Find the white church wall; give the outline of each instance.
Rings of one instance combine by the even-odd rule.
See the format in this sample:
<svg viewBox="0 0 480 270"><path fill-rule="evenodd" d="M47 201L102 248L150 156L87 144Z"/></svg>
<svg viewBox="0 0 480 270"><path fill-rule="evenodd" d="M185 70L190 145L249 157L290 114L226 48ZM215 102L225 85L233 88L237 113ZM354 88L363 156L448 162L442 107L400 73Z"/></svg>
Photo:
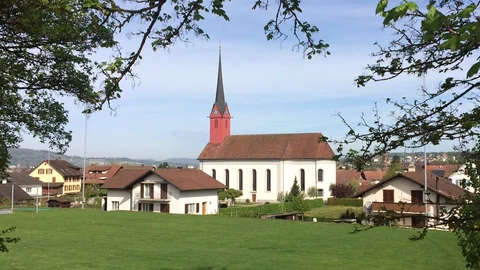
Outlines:
<svg viewBox="0 0 480 270"><path fill-rule="evenodd" d="M229 170L229 188L239 189L239 169L243 170L243 196L239 198L241 200L252 199L252 194L256 194L257 201L276 201L279 192L289 191L293 183L296 175L299 186L301 185L301 169L305 170L305 192L311 187L316 187L317 190L323 190L323 198L327 198L330 196L329 185L336 182L336 163L332 160L289 160L281 161L277 160L247 161L202 161L200 167L203 171L213 177L213 169L216 169L216 179L226 185L226 176L225 169ZM257 172L257 189L255 193L252 188L253 176L252 172L254 168ZM267 192L267 169L271 170L271 190ZM318 173L319 168L323 170L323 181L317 181Z"/></svg>
<svg viewBox="0 0 480 270"><path fill-rule="evenodd" d="M256 201L276 201L278 192L282 189L278 186L280 174L280 161L276 160L248 161L242 161L202 161L200 167L203 171L213 177L212 169L216 169L216 179L225 185L226 171L224 170L229 169L229 187L239 190L239 170L243 170L243 196L239 198L241 200L252 199L252 194L256 194ZM270 191L267 191L267 170L269 169L271 173L271 187ZM256 170L257 174L257 186L256 193L253 189L253 170Z"/></svg>

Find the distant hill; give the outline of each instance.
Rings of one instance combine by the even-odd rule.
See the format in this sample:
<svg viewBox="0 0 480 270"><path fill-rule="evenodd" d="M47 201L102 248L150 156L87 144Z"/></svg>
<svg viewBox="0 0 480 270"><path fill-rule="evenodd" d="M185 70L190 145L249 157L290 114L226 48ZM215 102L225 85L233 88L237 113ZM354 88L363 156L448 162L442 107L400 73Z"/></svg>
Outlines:
<svg viewBox="0 0 480 270"><path fill-rule="evenodd" d="M11 148L9 152L11 156L10 165L35 166L48 158L48 152L50 152L50 159L60 158L78 166L83 167L83 157L79 156L59 155L53 152L44 150L38 150L22 148L17 149ZM142 159L132 159L125 157L86 157L86 163L88 164L95 163L101 165L107 165L113 163L126 163L134 165L140 165L142 164L148 166L153 165L157 166L161 163L166 162L173 166L182 166L186 165L198 167L199 163L198 160L187 158L172 158L164 160Z"/></svg>

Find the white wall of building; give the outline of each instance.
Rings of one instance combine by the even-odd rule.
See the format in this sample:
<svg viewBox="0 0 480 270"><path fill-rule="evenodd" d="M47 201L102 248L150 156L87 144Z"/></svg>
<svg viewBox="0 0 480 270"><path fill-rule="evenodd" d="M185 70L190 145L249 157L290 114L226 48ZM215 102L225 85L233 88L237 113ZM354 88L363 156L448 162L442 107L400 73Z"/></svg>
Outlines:
<svg viewBox="0 0 480 270"><path fill-rule="evenodd" d="M138 211L140 202L153 203L153 212L160 212L161 204L169 204L169 213L184 214L185 212L185 204L194 204L199 203L199 212L194 214L203 215L203 203L206 203L206 214L216 214L218 211L218 199L217 190L205 190L181 191L176 187L155 174L150 174L143 179L143 181L136 183L129 191L117 190L108 190L107 199L107 211L112 211L112 201L120 201L120 210L129 210ZM146 184L154 184L154 200L152 201L141 201L141 183ZM167 183L167 201L159 201L155 199L160 199L161 195L161 183Z"/></svg>
<svg viewBox="0 0 480 270"><path fill-rule="evenodd" d="M23 190L32 197L35 198L38 196L41 197L42 195L42 186L24 185L19 185L22 189Z"/></svg>
<svg viewBox="0 0 480 270"><path fill-rule="evenodd" d="M255 160L214 161L200 161L200 169L206 173L213 177L213 169L216 169L216 179L226 185L226 170L229 170L229 188L239 189L239 170L243 170L243 196L239 198L241 200L252 199L252 194L256 194L257 201L276 201L278 193L290 190L296 176L300 187L301 182L301 169L305 170L305 193L310 186L319 189L323 189L324 199L330 196L329 185L336 182L336 163L332 160ZM271 173L271 190L267 192L267 170L269 169ZM257 171L257 188L256 192L253 191L253 170ZM323 169L323 181L318 181L318 170Z"/></svg>
<svg viewBox="0 0 480 270"><path fill-rule="evenodd" d="M131 202L130 198L131 196L130 192L129 192L125 190L117 190L109 189L107 193L107 211L112 211L113 202L119 202L119 209L117 210L129 211L131 206L130 202Z"/></svg>

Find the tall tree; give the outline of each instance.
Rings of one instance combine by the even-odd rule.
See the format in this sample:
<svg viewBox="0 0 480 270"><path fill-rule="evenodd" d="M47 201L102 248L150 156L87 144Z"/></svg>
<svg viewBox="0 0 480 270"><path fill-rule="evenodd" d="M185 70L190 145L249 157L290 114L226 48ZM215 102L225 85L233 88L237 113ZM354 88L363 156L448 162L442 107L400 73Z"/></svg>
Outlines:
<svg viewBox="0 0 480 270"><path fill-rule="evenodd" d="M442 140L455 140L463 151L469 166L467 171L471 181L464 185L474 189L477 193L467 193L450 212L448 216L438 221L449 226L456 233L468 267L480 270L480 231L480 217L476 214L480 212L479 196L480 150L479 146L480 124L479 88L480 84L480 59L478 55L480 35L480 21L478 11L479 2L468 0L431 0L421 7L414 1L402 1L391 7L387 0L379 0L375 12L384 18L383 26L396 33L393 39L388 45L377 44L379 49L373 56L377 59L374 64L367 66L367 72L356 79L357 86L364 86L368 83L395 79L402 75L424 76L432 72L439 72L443 78L436 89L423 89L423 94L414 100L404 98L400 100L386 99L387 104L392 104L394 113L394 119L384 119L375 104L373 123L363 116L360 122L360 130L350 124L340 115L341 120L347 125L349 131L344 140L339 141L338 153L342 152L345 145L352 143L361 144L361 149L348 151L347 156L360 170L375 156L382 155L398 148L407 148L416 149L428 144L438 145Z"/></svg>
<svg viewBox="0 0 480 270"><path fill-rule="evenodd" d="M0 171L0 177L5 175L9 157L7 149L18 147L22 139L21 132L26 131L59 152L64 152L72 138L71 132L66 127L68 120L68 111L56 97L61 96L72 97L85 105L84 113L91 113L101 109L106 105L110 107L110 102L121 97L122 91L121 82L127 78L136 78L133 66L140 61L145 47L150 45L154 50L170 48L176 42L188 42L191 36L208 39L209 35L200 27L208 13L229 21L224 4L226 0L121 0L3 0L0 4L0 86ZM264 28L267 40L282 40L290 36L296 40L295 47L303 52L309 58L316 54L328 54L328 44L315 36L320 29L301 19L300 0L282 0L278 1L258 0L252 4L252 8L258 10L275 9L274 17L267 21ZM137 46L132 52L122 49L121 39L127 30L129 35L137 36ZM104 61L93 61L91 56L100 50L111 50L111 58ZM93 85L102 85L98 89Z"/></svg>

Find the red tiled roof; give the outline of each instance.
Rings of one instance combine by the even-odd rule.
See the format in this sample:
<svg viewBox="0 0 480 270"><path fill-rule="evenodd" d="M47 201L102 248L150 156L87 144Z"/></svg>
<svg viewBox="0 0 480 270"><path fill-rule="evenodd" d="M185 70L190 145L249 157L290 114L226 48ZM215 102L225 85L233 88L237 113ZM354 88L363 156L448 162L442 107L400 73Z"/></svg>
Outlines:
<svg viewBox="0 0 480 270"><path fill-rule="evenodd" d="M123 189L133 183L137 180L149 173L153 169L150 167L139 167L131 170L129 166L118 171L113 177L106 180L102 186L102 188L109 189Z"/></svg>
<svg viewBox="0 0 480 270"><path fill-rule="evenodd" d="M337 170L336 173L336 183L339 184L347 184L355 180L360 180L361 178L361 173L355 170Z"/></svg>
<svg viewBox="0 0 480 270"><path fill-rule="evenodd" d="M223 189L227 187L204 172L198 169L158 169L154 171L154 172L165 180L173 185L182 191L195 190L200 190Z"/></svg>
<svg viewBox="0 0 480 270"><path fill-rule="evenodd" d="M385 176L385 172L380 170L375 170L377 171L364 171L364 173L366 180L370 181L377 180L382 180L384 177Z"/></svg>
<svg viewBox="0 0 480 270"><path fill-rule="evenodd" d="M115 176L105 182L102 188L111 189L126 189L149 174L154 173L161 177L168 182L177 187L180 191L196 190L222 189L227 187L199 169L160 169L154 170L148 169L150 167L143 167L147 169L143 170L137 169L133 170L125 169L120 170Z"/></svg>
<svg viewBox="0 0 480 270"><path fill-rule="evenodd" d="M428 189L437 193L445 197L456 199L462 196L465 191L460 187L452 183L448 180L430 173L427 173L427 185ZM424 172L406 172L398 174L379 183L375 185L372 185L358 193L357 193L356 197L363 195L366 192L372 189L389 181L398 177L403 177L416 183L423 186L424 184ZM438 178L438 183L436 182Z"/></svg>
<svg viewBox="0 0 480 270"><path fill-rule="evenodd" d="M227 136L222 143L208 143L197 159L201 160L246 159L333 159L334 153L327 142L318 142L319 138L322 137L322 133L302 133L300 134L275 134L253 135L235 135Z"/></svg>
<svg viewBox="0 0 480 270"><path fill-rule="evenodd" d="M427 165L427 171L444 171L444 177L449 177L455 172L463 166L459 164L448 164L446 165Z"/></svg>
<svg viewBox="0 0 480 270"><path fill-rule="evenodd" d="M122 167L118 165L112 165L110 166L90 166L86 168L86 178L85 183L88 184L102 184L108 179L114 176ZM106 171L106 173L89 173L92 172L96 172L99 171L101 172Z"/></svg>

